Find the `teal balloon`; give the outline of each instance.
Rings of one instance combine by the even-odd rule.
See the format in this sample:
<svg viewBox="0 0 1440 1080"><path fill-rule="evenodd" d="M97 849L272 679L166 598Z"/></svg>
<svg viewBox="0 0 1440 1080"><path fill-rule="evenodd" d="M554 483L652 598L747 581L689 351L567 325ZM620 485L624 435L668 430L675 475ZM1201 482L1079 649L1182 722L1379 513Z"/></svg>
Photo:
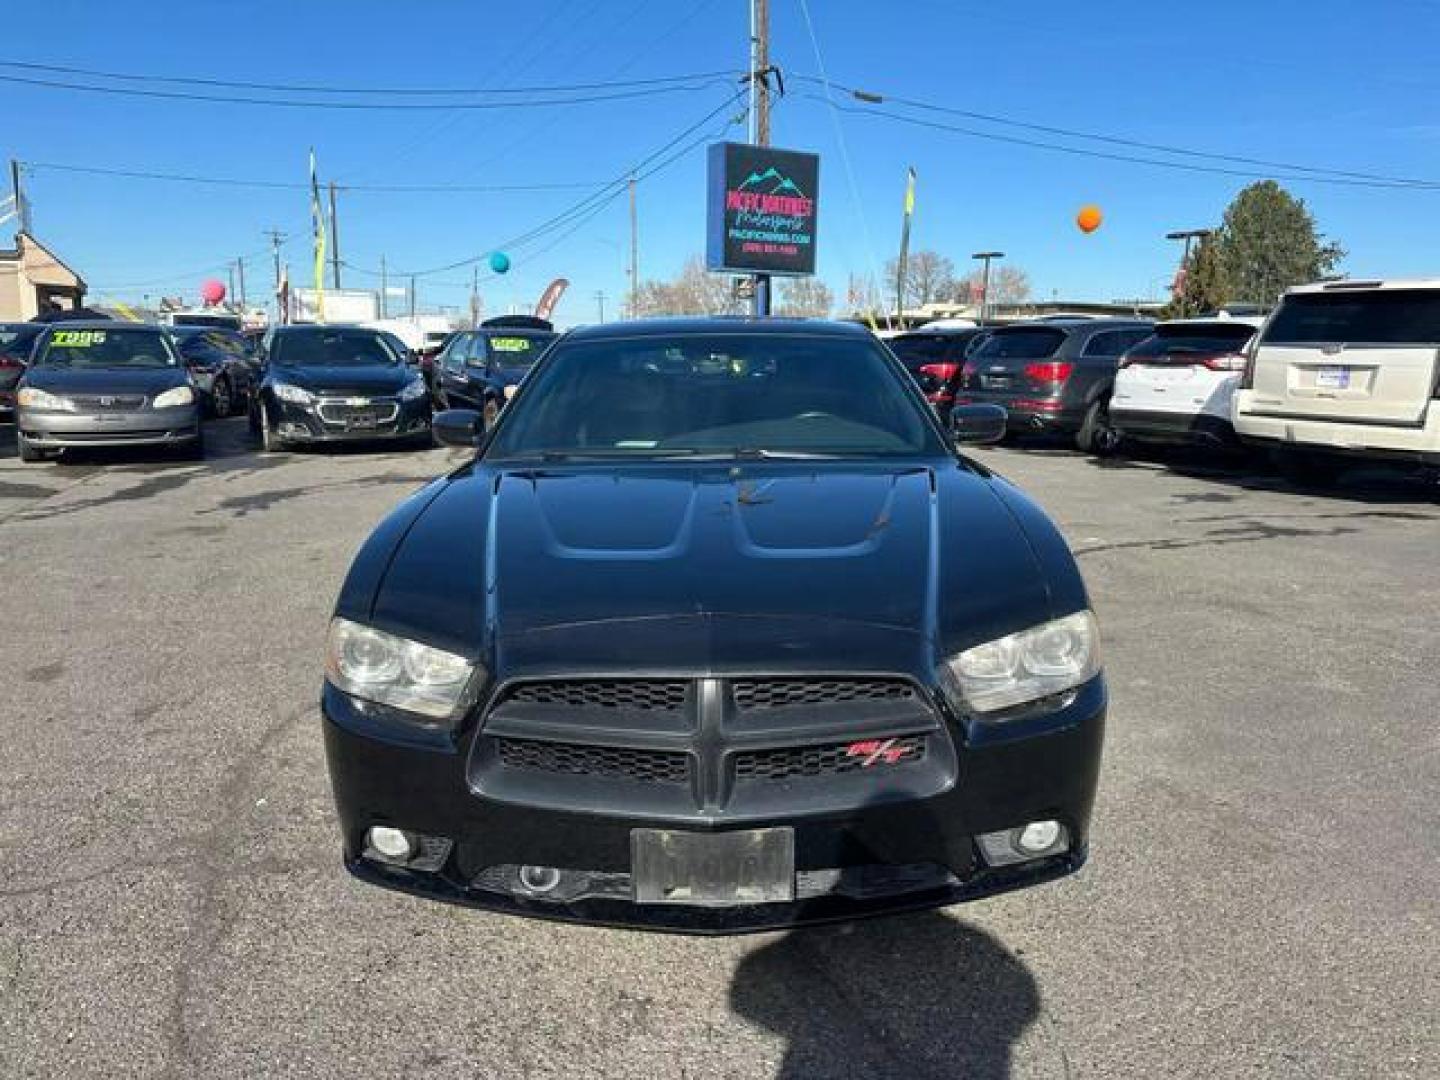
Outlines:
<svg viewBox="0 0 1440 1080"><path fill-rule="evenodd" d="M505 274L510 269L511 263L510 257L506 253L497 251L490 254L488 260L491 271L497 274Z"/></svg>

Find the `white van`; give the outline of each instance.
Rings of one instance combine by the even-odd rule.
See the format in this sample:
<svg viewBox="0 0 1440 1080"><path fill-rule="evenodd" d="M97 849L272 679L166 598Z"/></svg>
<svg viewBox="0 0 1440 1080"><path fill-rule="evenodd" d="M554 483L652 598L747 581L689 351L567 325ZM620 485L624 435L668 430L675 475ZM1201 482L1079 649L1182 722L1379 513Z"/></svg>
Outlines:
<svg viewBox="0 0 1440 1080"><path fill-rule="evenodd" d="M1288 476L1307 482L1330 482L1345 466L1347 457L1372 457L1440 465L1440 361L1440 279L1404 281L1347 281L1306 285L1289 290L1259 335L1234 398L1234 428L1246 443L1275 450L1277 463Z"/></svg>
<svg viewBox="0 0 1440 1080"><path fill-rule="evenodd" d="M1126 438L1141 442L1185 443L1228 448L1238 445L1231 420L1233 395L1246 361L1246 350L1263 320L1255 317L1235 318L1223 316L1170 320L1156 324L1154 334L1132 347L1120 360L1109 407L1109 425Z"/></svg>

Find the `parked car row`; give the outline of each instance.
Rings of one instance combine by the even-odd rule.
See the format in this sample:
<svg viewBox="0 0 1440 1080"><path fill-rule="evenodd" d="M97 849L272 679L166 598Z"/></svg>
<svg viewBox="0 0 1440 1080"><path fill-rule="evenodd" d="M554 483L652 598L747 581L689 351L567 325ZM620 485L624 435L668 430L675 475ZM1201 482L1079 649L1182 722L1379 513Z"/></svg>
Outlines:
<svg viewBox="0 0 1440 1080"><path fill-rule="evenodd" d="M1099 455L1121 452L1128 443L1186 444L1225 452L1268 451L1283 474L1303 483L1329 483L1349 462L1366 457L1440 467L1440 280L1327 282L1290 289L1270 317L1224 315L1159 322L1113 319L1044 319L998 327L921 330L892 338L888 343L915 378L943 420L957 404L995 403L1007 408L1007 432L1047 431L1071 435L1080 450Z"/></svg>

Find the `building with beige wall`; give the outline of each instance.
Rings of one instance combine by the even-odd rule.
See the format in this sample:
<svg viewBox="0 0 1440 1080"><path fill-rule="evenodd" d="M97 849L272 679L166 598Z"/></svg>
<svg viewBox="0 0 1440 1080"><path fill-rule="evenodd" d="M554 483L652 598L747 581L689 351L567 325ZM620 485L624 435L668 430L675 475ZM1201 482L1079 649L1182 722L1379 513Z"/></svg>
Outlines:
<svg viewBox="0 0 1440 1080"><path fill-rule="evenodd" d="M27 233L22 232L15 234L14 247L10 249L0 248L0 321L26 321L45 311L55 308L72 309L82 306L86 290L85 282L49 249Z"/></svg>

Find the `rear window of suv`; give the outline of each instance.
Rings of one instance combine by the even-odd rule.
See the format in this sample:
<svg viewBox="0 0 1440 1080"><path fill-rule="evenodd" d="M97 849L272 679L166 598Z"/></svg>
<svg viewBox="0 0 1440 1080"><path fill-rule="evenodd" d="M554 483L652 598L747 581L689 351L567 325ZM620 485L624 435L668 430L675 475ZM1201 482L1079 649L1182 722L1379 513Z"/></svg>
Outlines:
<svg viewBox="0 0 1440 1080"><path fill-rule="evenodd" d="M1036 327L1013 330L1002 330L994 332L973 354L976 361L1013 359L1037 359L1051 356L1061 347L1067 336L1065 331L1051 328Z"/></svg>
<svg viewBox="0 0 1440 1080"><path fill-rule="evenodd" d="M1172 355L1198 355L1211 356L1232 354L1241 351L1255 332L1254 327L1240 323L1209 326L1179 326L1158 328L1153 335L1134 346L1127 355L1134 360Z"/></svg>
<svg viewBox="0 0 1440 1080"><path fill-rule="evenodd" d="M1263 336L1264 343L1313 344L1337 342L1371 344L1440 344L1440 290L1406 290L1397 289L1362 292L1304 293L1285 297Z"/></svg>

